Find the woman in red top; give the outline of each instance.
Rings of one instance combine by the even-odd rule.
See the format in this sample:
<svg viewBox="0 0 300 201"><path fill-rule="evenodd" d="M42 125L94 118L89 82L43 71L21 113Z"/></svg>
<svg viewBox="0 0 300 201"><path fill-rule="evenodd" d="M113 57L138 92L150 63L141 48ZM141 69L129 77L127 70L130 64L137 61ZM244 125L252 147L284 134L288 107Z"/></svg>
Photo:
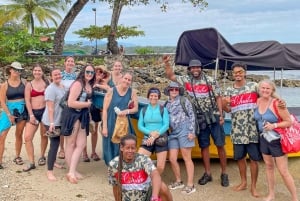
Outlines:
<svg viewBox="0 0 300 201"><path fill-rule="evenodd" d="M25 98L26 106L29 116L26 125L24 139L29 162L31 162L22 170L26 172L32 170L30 169L35 169L34 150L33 142L33 138L40 124L41 145L40 143L41 153L38 163L39 166L45 165L46 161L45 154L48 142L48 137L44 135L46 131L44 126L41 122L42 117L45 109L46 104L44 94L48 82L44 79L43 72L41 65L37 64L32 68L33 76L33 80L27 83L25 89Z"/></svg>

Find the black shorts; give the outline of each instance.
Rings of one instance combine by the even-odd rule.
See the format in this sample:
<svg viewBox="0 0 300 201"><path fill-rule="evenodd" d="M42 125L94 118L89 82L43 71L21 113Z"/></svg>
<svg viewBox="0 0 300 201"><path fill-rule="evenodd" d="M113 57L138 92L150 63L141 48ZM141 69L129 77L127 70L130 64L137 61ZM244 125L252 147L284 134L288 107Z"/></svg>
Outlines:
<svg viewBox="0 0 300 201"><path fill-rule="evenodd" d="M248 144L235 144L233 145L234 151L234 160L240 160L246 157L247 153L249 157L249 158L254 161L258 161L262 160L262 157L259 146L260 146L259 143L250 143Z"/></svg>
<svg viewBox="0 0 300 201"><path fill-rule="evenodd" d="M284 155L286 154L284 153L283 152L281 146L280 139L272 141L273 142L269 142L262 136L260 136L260 149L261 153L267 155L271 155L273 157L280 157Z"/></svg>
<svg viewBox="0 0 300 201"><path fill-rule="evenodd" d="M90 109L91 119L95 122L100 122L101 120L101 110L97 108L93 105L92 105Z"/></svg>
<svg viewBox="0 0 300 201"><path fill-rule="evenodd" d="M36 120L39 120L37 121L41 122L43 114L45 110L45 108L41 108L43 109L32 109L33 114ZM28 121L30 121L30 117L28 117Z"/></svg>

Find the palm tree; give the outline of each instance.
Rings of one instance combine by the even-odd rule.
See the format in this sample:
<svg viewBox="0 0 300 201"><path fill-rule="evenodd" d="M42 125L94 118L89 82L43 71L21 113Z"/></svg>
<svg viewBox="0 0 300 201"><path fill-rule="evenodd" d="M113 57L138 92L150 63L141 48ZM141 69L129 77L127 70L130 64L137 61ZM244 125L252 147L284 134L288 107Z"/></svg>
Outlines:
<svg viewBox="0 0 300 201"><path fill-rule="evenodd" d="M31 30L31 35L34 36L35 21L38 21L41 26L46 25L48 28L48 21L51 21L57 28L57 23L56 19L62 19L58 11L66 11L66 5L65 1L57 0L11 0L11 4L3 5L0 6L0 26L2 26L6 23L12 21L19 21L25 26Z"/></svg>

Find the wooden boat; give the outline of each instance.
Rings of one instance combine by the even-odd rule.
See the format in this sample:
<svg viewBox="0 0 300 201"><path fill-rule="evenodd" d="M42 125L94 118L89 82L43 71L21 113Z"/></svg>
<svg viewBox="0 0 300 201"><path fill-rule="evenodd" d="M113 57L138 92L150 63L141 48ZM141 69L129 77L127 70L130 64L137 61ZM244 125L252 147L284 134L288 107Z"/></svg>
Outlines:
<svg viewBox="0 0 300 201"><path fill-rule="evenodd" d="M148 104L148 100L146 98L142 97L138 97L139 103L139 110L136 114L132 115L131 116L131 120L136 136L137 136L138 146L139 147L143 138L143 133L141 133L138 129L138 115L140 112L141 108ZM225 117L225 122L223 126L226 135L225 139L225 143L226 141L225 147L227 158L233 158L233 145L231 141L230 135L231 127L231 121L230 117ZM212 138L211 141L211 145L209 149L211 158L218 158L218 154L216 146L213 143ZM196 145L192 150L192 158L201 158L201 153L198 144L197 139L196 141ZM300 108L295 108L291 107L293 108L288 108L290 112L296 115L300 120ZM291 154L287 155L290 157L298 157L300 156L300 152ZM161 100L160 104L164 104L163 100L162 102ZM152 156L153 159L156 156Z"/></svg>

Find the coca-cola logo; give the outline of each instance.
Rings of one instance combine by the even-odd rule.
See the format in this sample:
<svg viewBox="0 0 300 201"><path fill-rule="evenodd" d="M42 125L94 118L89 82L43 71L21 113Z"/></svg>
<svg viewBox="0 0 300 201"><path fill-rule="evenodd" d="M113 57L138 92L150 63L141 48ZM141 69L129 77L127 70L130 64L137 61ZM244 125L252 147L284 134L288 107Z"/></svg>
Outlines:
<svg viewBox="0 0 300 201"><path fill-rule="evenodd" d="M252 103L256 103L257 101L258 96L257 93L251 92L252 93L247 93L241 94L234 96L233 95L230 99L230 103L231 107L239 106L240 105Z"/></svg>
<svg viewBox="0 0 300 201"><path fill-rule="evenodd" d="M187 91L191 92L194 91L194 92L199 94L204 93L209 93L207 92L212 91L212 86L205 84L199 84L193 85L190 83L185 83L185 87Z"/></svg>

